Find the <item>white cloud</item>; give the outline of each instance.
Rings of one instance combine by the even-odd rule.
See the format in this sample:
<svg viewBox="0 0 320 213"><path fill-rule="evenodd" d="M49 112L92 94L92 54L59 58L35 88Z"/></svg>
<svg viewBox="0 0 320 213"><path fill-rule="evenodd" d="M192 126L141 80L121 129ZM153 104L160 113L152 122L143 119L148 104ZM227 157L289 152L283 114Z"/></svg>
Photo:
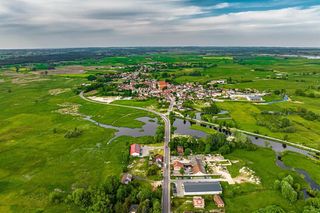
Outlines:
<svg viewBox="0 0 320 213"><path fill-rule="evenodd" d="M215 5L210 8L214 9L222 9L231 7L231 4L226 2L224 3L220 3Z"/></svg>
<svg viewBox="0 0 320 213"><path fill-rule="evenodd" d="M185 25L189 27L180 28L183 30L197 31L201 30L205 31L210 30L217 30L226 29L231 31L256 30L272 29L284 31L294 27L297 31L300 28L305 29L310 32L320 30L320 6L306 9L294 8L289 8L276 10L262 11L253 11L233 13L216 16L200 18L191 19L187 21Z"/></svg>
<svg viewBox="0 0 320 213"><path fill-rule="evenodd" d="M320 46L320 41L316 37L320 37L320 6L308 8L292 8L264 11L251 11L225 14L216 16L210 15L209 10L221 9L234 6L228 3L221 3L208 8L185 4L183 0L117 0L45 0L0 0L0 48L15 45L21 45L21 42L28 45L77 46L93 46L154 45L182 44L189 45L246 45L253 44L268 45L273 43L280 46L282 41L284 45L300 46L309 45L312 41L315 45ZM288 38L282 40L273 36L280 35ZM15 38L17 42L12 42Z"/></svg>

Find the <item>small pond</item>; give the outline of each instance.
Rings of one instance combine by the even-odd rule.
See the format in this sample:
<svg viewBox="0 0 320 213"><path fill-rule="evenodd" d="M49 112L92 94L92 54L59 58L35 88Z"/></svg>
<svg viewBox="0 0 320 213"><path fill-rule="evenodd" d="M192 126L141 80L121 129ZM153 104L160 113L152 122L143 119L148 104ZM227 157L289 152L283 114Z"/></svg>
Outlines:
<svg viewBox="0 0 320 213"><path fill-rule="evenodd" d="M135 119L135 120L143 122L145 124L140 128L136 128L118 127L101 123L97 121L96 121L89 116L88 116L83 119L89 121L97 125L98 126L108 129L112 129L116 130L115 137L110 140L109 143L113 141L116 138L122 136L140 137L145 136L154 136L156 132L157 127L159 126L157 118L143 117L142 117Z"/></svg>

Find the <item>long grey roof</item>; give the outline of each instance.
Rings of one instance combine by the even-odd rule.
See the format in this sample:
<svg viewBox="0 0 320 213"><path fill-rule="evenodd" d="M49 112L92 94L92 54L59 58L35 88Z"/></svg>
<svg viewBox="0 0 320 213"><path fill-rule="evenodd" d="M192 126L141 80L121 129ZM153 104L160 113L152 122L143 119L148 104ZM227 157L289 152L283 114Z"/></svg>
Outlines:
<svg viewBox="0 0 320 213"><path fill-rule="evenodd" d="M222 191L222 188L219 182L184 182L184 186L185 192L217 192Z"/></svg>

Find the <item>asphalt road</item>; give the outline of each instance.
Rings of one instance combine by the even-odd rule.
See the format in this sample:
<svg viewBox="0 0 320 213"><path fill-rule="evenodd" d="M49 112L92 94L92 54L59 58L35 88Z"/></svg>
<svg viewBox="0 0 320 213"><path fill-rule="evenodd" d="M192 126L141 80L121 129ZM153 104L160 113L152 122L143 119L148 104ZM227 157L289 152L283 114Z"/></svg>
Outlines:
<svg viewBox="0 0 320 213"><path fill-rule="evenodd" d="M122 107L140 110L147 111L157 115L161 117L161 118L164 122L165 127L164 144L164 164L163 179L162 190L163 188L162 197L162 212L165 213L170 213L171 206L170 185L170 153L169 144L171 137L171 126L170 119L165 115L153 110L145 108L116 104L110 104L97 101L91 100L87 98L83 95L82 91L79 95L82 99L93 103L105 104L106 105ZM170 107L172 104L171 102Z"/></svg>

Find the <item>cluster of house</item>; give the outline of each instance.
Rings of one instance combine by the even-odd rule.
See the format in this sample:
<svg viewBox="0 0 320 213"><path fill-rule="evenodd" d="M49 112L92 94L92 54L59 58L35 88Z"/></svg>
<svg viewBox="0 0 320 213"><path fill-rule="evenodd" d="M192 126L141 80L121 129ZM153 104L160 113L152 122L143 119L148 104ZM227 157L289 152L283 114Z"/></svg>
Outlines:
<svg viewBox="0 0 320 213"><path fill-rule="evenodd" d="M206 171L202 161L199 158L195 157L194 157L190 160L185 160L187 159L179 160L174 160L172 164L173 166L173 175L176 176L189 175L198 176L205 175L206 173Z"/></svg>
<svg viewBox="0 0 320 213"><path fill-rule="evenodd" d="M137 95L138 99L145 99L153 97L158 98L163 98L170 102L173 98L176 102L176 107L180 110L184 110L183 103L188 100L199 100L210 99L216 101L227 99L238 101L239 100L245 100L253 102L263 102L263 97L267 93L261 93L255 90L251 89L244 90L236 89L227 89L215 87L214 85L219 84L224 84L227 82L224 80L216 80L204 85L197 83L188 83L176 85L163 81L149 80L145 80L147 79L145 75L146 73L141 74L140 72L131 72L127 73L123 73L119 76L123 79L129 82L126 84L119 85L119 90L130 90Z"/></svg>
<svg viewBox="0 0 320 213"><path fill-rule="evenodd" d="M231 176L227 168L228 166L232 165L231 161L218 154L214 155L194 155L186 157L183 156L184 148L178 145L177 150L179 156L172 156L171 159L172 176L177 178L172 180L174 184L174 195L178 197L190 196L194 196L193 201L194 208L205 208L205 199L200 196L207 195L213 195L213 201L218 208L224 208L224 202L220 194L222 194L222 188L220 184L221 181L226 182L230 184L235 184L235 182Z"/></svg>
<svg viewBox="0 0 320 213"><path fill-rule="evenodd" d="M163 166L164 160L164 156L160 154L156 154L151 156L149 152L147 154L143 154L143 147L139 144L131 144L130 147L130 156L135 157L145 157L149 155L150 161L149 160L149 165L155 164L156 165L160 168L164 167Z"/></svg>

